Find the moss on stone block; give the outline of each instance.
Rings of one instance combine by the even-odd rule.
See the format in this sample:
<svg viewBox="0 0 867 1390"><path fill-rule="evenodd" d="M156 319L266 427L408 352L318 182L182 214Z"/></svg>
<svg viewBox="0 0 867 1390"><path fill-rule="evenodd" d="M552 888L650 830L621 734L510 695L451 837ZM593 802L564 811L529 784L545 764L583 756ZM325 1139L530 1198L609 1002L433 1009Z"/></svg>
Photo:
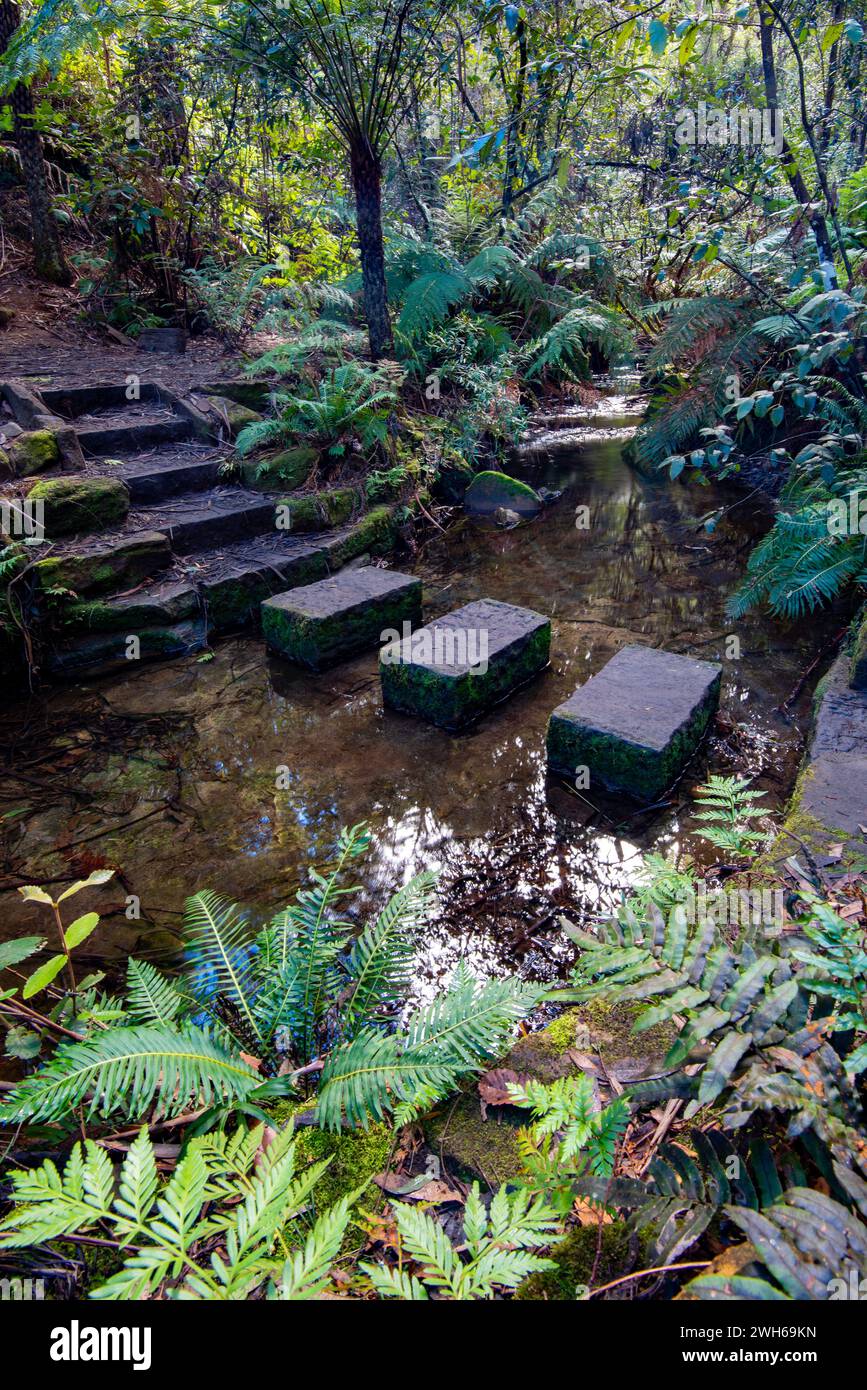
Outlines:
<svg viewBox="0 0 867 1390"><path fill-rule="evenodd" d="M306 482L319 455L317 450L304 446L283 451L266 459L245 459L241 465L241 474L246 485L261 491L275 491L300 488Z"/></svg>
<svg viewBox="0 0 867 1390"><path fill-rule="evenodd" d="M26 477L41 473L61 463L61 455L57 440L53 431L46 429L21 433L8 444L8 455L12 472L18 477Z"/></svg>
<svg viewBox="0 0 867 1390"><path fill-rule="evenodd" d="M851 652L849 672L850 676L849 683L852 689L859 690L867 690L867 612L863 612L859 623L855 629Z"/></svg>
<svg viewBox="0 0 867 1390"><path fill-rule="evenodd" d="M396 525L392 509L383 505L373 508L354 524L346 535L326 542L333 566L338 567L363 554L386 555L395 547Z"/></svg>
<svg viewBox="0 0 867 1390"><path fill-rule="evenodd" d="M421 621L422 583L414 577L371 567L343 571L312 585L296 588L268 599L262 605L262 630L269 647L285 658L314 670L319 670L368 648L381 644L384 634L403 630L405 624L414 625Z"/></svg>
<svg viewBox="0 0 867 1390"><path fill-rule="evenodd" d="M583 767L589 770L590 783L613 793L623 793L643 803L653 802L677 779L704 735L719 699L721 672L718 665L646 647L632 646L624 648L551 714L547 736L547 760L552 771L571 778Z"/></svg>
<svg viewBox="0 0 867 1390"><path fill-rule="evenodd" d="M230 435L233 439L247 426L261 420L262 416L256 411L226 396L209 395L207 399L212 411L224 425L227 421Z"/></svg>
<svg viewBox="0 0 867 1390"><path fill-rule="evenodd" d="M278 502L278 507L285 508L290 522L285 529L293 533L305 533L332 528L347 523L359 505L360 497L355 489L347 488L301 496L281 498Z"/></svg>
<svg viewBox="0 0 867 1390"><path fill-rule="evenodd" d="M35 585L43 590L64 588L79 594L96 594L130 588L171 563L171 550L167 537L159 532L138 534L122 541L88 553L49 557L36 563L31 571Z"/></svg>
<svg viewBox="0 0 867 1390"><path fill-rule="evenodd" d="M491 600L482 600L457 610L383 649L380 658L380 675L384 702L389 707L427 719L438 726L452 730L461 729L524 684L549 663L551 621L529 610Z"/></svg>
<svg viewBox="0 0 867 1390"><path fill-rule="evenodd" d="M492 516L500 507L514 511L523 518L535 517L542 509L543 503L538 493L529 485L504 473L493 470L485 470L475 475L467 488L464 498L464 507L471 515Z"/></svg>
<svg viewBox="0 0 867 1390"><path fill-rule="evenodd" d="M101 530L123 522L129 510L129 491L119 479L107 478L90 478L79 476L46 480L37 483L29 490L28 501L43 503L46 534L53 537Z"/></svg>

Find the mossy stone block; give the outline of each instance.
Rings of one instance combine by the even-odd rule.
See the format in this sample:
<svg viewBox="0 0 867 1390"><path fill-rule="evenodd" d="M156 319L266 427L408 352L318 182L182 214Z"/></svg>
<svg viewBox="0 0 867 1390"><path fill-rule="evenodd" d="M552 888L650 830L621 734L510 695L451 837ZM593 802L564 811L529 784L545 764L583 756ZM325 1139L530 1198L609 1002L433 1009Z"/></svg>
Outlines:
<svg viewBox="0 0 867 1390"><path fill-rule="evenodd" d="M550 716L547 739L548 766L554 771L570 777L586 766L591 783L613 793L624 793L642 803L652 803L675 781L696 749L718 704L721 680L721 666L642 646L628 646L619 652Z"/></svg>
<svg viewBox="0 0 867 1390"><path fill-rule="evenodd" d="M850 660L850 677L849 684L852 689L862 691L867 690L867 613L865 613L855 631Z"/></svg>
<svg viewBox="0 0 867 1390"><path fill-rule="evenodd" d="M122 522L129 511L129 492L122 480L111 478L91 478L80 476L45 480L37 483L29 490L28 501L43 503L45 530L50 537L55 537L101 530Z"/></svg>
<svg viewBox="0 0 867 1390"><path fill-rule="evenodd" d="M60 464L61 456L56 436L53 431L45 429L21 433L8 444L7 449L11 470L16 476L27 477L41 473Z"/></svg>
<svg viewBox="0 0 867 1390"><path fill-rule="evenodd" d="M200 608L199 597L195 586L187 582L157 584L147 591L126 597L81 601L68 605L62 612L62 625L65 630L87 630L97 632L122 631L131 635L145 628L172 625L194 616Z"/></svg>
<svg viewBox="0 0 867 1390"><path fill-rule="evenodd" d="M380 673L384 703L391 708L417 715L447 729L458 730L518 689L549 663L551 620L531 610L487 599L466 605L402 639L388 644L380 654Z"/></svg>
<svg viewBox="0 0 867 1390"><path fill-rule="evenodd" d="M417 624L421 619L422 585L416 577L371 567L343 571L326 579L275 596L262 603L262 627L266 642L271 649L290 660L314 670L319 670L384 641L383 633L401 629L404 623Z"/></svg>
<svg viewBox="0 0 867 1390"><path fill-rule="evenodd" d="M262 416L256 411L226 396L209 395L207 399L213 413L217 415L224 424L228 423L230 437L234 439L245 427L261 420Z"/></svg>
<svg viewBox="0 0 867 1390"><path fill-rule="evenodd" d="M351 487L301 496L281 498L277 505L285 510L289 524L284 528L293 533L303 533L323 530L342 525L349 521L359 504L359 494Z"/></svg>
<svg viewBox="0 0 867 1390"><path fill-rule="evenodd" d="M386 555L395 547L396 525L393 510L385 505L373 508L351 526L346 533L329 539L325 542L333 565L339 567L363 554Z"/></svg>
<svg viewBox="0 0 867 1390"><path fill-rule="evenodd" d="M121 630L96 633L79 637L50 649L47 662L49 674L55 677L73 677L83 674L96 675L124 669L134 670L139 661L169 658L202 650L207 644L206 626L202 617L169 626L159 625L126 633ZM131 643L129 638L135 638L137 646Z"/></svg>
<svg viewBox="0 0 867 1390"><path fill-rule="evenodd" d="M104 593L132 587L170 564L172 556L168 538L159 532L140 532L135 535L87 552L49 557L35 564L32 571L36 585L43 590L61 588L68 589L79 595Z"/></svg>

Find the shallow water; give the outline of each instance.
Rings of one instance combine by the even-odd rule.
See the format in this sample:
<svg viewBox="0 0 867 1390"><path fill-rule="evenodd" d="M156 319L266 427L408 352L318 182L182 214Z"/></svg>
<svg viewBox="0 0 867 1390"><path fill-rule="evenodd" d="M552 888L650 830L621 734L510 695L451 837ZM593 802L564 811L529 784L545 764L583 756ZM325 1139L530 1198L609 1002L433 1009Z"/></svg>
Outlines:
<svg viewBox="0 0 867 1390"><path fill-rule="evenodd" d="M376 842L361 875L370 894L394 887L424 867L441 873L438 911L427 935L417 987L422 994L462 957L483 975L513 968L544 979L559 974L568 957L556 925L559 910L587 920L614 904L639 871L641 853L689 844L689 792L707 772L749 771L778 808L792 785L801 752L807 690L786 718L776 711L808 667L819 640L807 624L796 631L757 617L733 624L724 617L725 601L764 522L752 516L756 499L736 505L711 536L698 518L733 495L642 480L622 462L620 437L607 437L594 420L594 437L581 452L527 476L564 493L536 522L505 533L464 519L428 542L413 567L425 580L426 614L436 615L483 596L524 605L553 616L552 665L541 677L460 737L382 709L375 652L311 677L266 655L258 638L222 642L212 661L190 658L62 690L10 711L19 779L7 777L0 811L24 811L6 825L0 938L36 928L39 915L14 892L18 883L67 881L105 863L119 869L117 883L75 901L103 912L104 922L88 943L93 962L171 949L187 893L211 886L263 912L283 904L311 863L328 861L341 825L369 820ZM722 707L711 737L664 808L648 813L581 793L545 776L544 731L550 711L628 642L641 642L724 662ZM141 921L126 920L130 896L140 899ZM590 529L576 528L576 508L589 507ZM739 659L725 655L728 635L740 640Z"/></svg>

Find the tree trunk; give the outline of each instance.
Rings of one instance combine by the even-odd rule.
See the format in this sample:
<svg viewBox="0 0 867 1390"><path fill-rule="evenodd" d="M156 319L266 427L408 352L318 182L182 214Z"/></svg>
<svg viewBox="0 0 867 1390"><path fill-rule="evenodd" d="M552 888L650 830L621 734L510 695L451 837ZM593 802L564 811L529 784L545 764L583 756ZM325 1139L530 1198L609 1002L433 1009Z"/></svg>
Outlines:
<svg viewBox="0 0 867 1390"><path fill-rule="evenodd" d="M773 43L773 18L765 5L759 4L759 23L762 63L766 102L770 112L774 131L779 129L780 113ZM837 279L834 270L834 254L826 218L817 208L809 216L809 223L817 245L820 263L831 268L828 272L829 288L837 288ZM784 136L781 143L780 161L796 200L805 208L813 202L793 152Z"/></svg>
<svg viewBox="0 0 867 1390"><path fill-rule="evenodd" d="M388 308L381 210L381 163L378 155L366 145L350 151L351 173L356 205L357 232L362 272L364 311L369 333L370 354L374 362L394 349Z"/></svg>
<svg viewBox="0 0 867 1390"><path fill-rule="evenodd" d="M72 276L61 246L58 224L54 216L44 157L41 137L35 125L32 95L28 86L19 83L8 97L13 114L14 134L20 157L24 182L29 202L34 250L34 264L37 275L60 285L70 285ZM5 52L20 23L20 10L15 0L0 0L0 51Z"/></svg>

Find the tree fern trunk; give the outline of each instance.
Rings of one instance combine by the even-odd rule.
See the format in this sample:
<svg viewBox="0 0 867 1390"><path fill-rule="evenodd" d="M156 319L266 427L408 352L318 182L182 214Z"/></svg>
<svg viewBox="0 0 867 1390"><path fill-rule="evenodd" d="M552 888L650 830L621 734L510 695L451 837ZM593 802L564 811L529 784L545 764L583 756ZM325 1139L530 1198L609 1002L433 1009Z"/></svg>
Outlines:
<svg viewBox="0 0 867 1390"><path fill-rule="evenodd" d="M388 309L382 224L381 166L379 156L367 145L350 150L351 173L356 205L357 230L363 285L364 312L368 327L371 359L377 360L391 351L393 343L391 326Z"/></svg>
<svg viewBox="0 0 867 1390"><path fill-rule="evenodd" d="M23 176L30 208L36 274L61 286L70 284L72 277L61 246L58 227L52 208L41 138L35 125L32 95L28 86L18 83L8 97L12 111L15 138L20 157ZM15 0L0 0L0 50L5 52L20 23L20 10Z"/></svg>

